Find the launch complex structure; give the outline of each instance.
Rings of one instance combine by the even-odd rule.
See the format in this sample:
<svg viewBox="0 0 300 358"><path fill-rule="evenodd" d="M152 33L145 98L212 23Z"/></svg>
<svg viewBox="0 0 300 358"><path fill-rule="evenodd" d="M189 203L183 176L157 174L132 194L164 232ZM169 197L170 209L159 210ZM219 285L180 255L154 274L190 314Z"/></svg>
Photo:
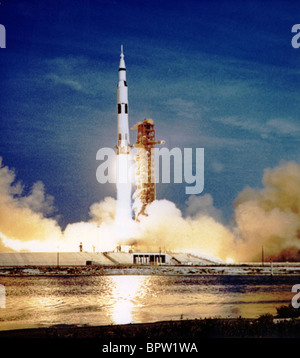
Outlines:
<svg viewBox="0 0 300 358"><path fill-rule="evenodd" d="M139 122L131 128L137 130L136 144L133 146L137 149L137 153L135 157L136 165L136 184L137 188L133 196L134 202L133 209L135 216L135 220L139 221L139 215L147 215L146 210L147 206L154 201L156 197L155 192L155 160L153 148L158 144L164 144L164 141L156 141L154 124L152 119L144 119L143 121ZM132 147L130 144L128 117L129 108L128 103L128 88L126 78L126 68L124 59L123 46L122 44L121 49L119 68L119 78L117 90L117 109L118 127L117 156L128 156ZM120 164L120 160L116 162Z"/></svg>

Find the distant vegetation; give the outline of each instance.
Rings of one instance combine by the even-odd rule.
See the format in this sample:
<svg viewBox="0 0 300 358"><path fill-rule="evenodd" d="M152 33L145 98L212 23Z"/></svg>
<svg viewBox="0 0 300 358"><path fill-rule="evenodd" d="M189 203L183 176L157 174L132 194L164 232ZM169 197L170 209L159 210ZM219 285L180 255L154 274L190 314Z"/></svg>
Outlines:
<svg viewBox="0 0 300 358"><path fill-rule="evenodd" d="M290 303L289 306L281 306L277 308L276 307L277 313L277 317L280 318L295 318L300 317L300 309L298 308L299 309L294 308Z"/></svg>

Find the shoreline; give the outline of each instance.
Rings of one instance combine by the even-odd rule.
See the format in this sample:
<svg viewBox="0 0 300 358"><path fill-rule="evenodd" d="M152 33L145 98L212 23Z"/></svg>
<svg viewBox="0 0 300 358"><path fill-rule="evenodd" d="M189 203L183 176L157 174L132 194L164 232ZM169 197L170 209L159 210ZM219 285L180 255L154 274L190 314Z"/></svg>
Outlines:
<svg viewBox="0 0 300 358"><path fill-rule="evenodd" d="M212 338L300 338L300 318L277 318L270 315L264 315L256 319L246 318L208 318L187 320L167 321L113 325L93 326L86 325L82 326L70 325L56 325L48 327L16 329L0 331L0 339L15 338L72 338L91 338L101 340L158 340L156 339L174 341L178 340Z"/></svg>
<svg viewBox="0 0 300 358"><path fill-rule="evenodd" d="M86 276L95 275L99 276L112 275L263 275L267 276L292 275L300 275L300 263L290 264L285 264L277 263L272 266L266 264L264 265L258 263L256 264L214 265L193 265L183 266L185 265L175 266L164 265L158 266L125 265L105 266L98 265L76 266L39 266L35 265L17 266L0 266L0 277L33 276Z"/></svg>

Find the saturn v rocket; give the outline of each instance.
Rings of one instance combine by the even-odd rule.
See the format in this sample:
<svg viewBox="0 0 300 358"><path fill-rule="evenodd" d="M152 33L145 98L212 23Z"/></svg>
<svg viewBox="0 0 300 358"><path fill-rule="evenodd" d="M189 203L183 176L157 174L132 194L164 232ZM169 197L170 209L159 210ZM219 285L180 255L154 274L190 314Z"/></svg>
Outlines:
<svg viewBox="0 0 300 358"><path fill-rule="evenodd" d="M123 51L123 46L121 46L121 51L119 69L117 92L117 119L118 123L117 136L118 134L116 147L117 151L117 198L116 217L119 239L127 239L130 234L130 228L129 226L132 219L131 196L131 182L129 178L130 170L130 148L131 148L129 136L128 111L128 89L126 81L126 70Z"/></svg>

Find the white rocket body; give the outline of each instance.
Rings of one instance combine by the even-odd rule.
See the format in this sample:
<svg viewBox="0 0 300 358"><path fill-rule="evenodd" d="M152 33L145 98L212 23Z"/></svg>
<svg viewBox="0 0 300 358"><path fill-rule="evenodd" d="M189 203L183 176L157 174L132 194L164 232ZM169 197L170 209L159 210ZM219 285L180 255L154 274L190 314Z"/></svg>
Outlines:
<svg viewBox="0 0 300 358"><path fill-rule="evenodd" d="M115 219L117 224L116 227L117 230L116 235L119 240L127 240L130 236L130 225L132 221L131 192L131 182L129 179L130 149L131 147L129 137L128 110L128 89L126 81L126 70L123 51L123 46L121 46L121 50L119 70L119 78L117 90L117 108L118 130L118 138L116 147L117 149L117 166L116 170L117 178L117 196L116 215Z"/></svg>
<svg viewBox="0 0 300 358"><path fill-rule="evenodd" d="M123 46L121 46L121 51L119 69L119 78L117 90L117 107L118 129L118 139L116 149L117 147L117 154L129 154L130 150L129 126L128 121L128 89L126 81L126 70L123 51Z"/></svg>

